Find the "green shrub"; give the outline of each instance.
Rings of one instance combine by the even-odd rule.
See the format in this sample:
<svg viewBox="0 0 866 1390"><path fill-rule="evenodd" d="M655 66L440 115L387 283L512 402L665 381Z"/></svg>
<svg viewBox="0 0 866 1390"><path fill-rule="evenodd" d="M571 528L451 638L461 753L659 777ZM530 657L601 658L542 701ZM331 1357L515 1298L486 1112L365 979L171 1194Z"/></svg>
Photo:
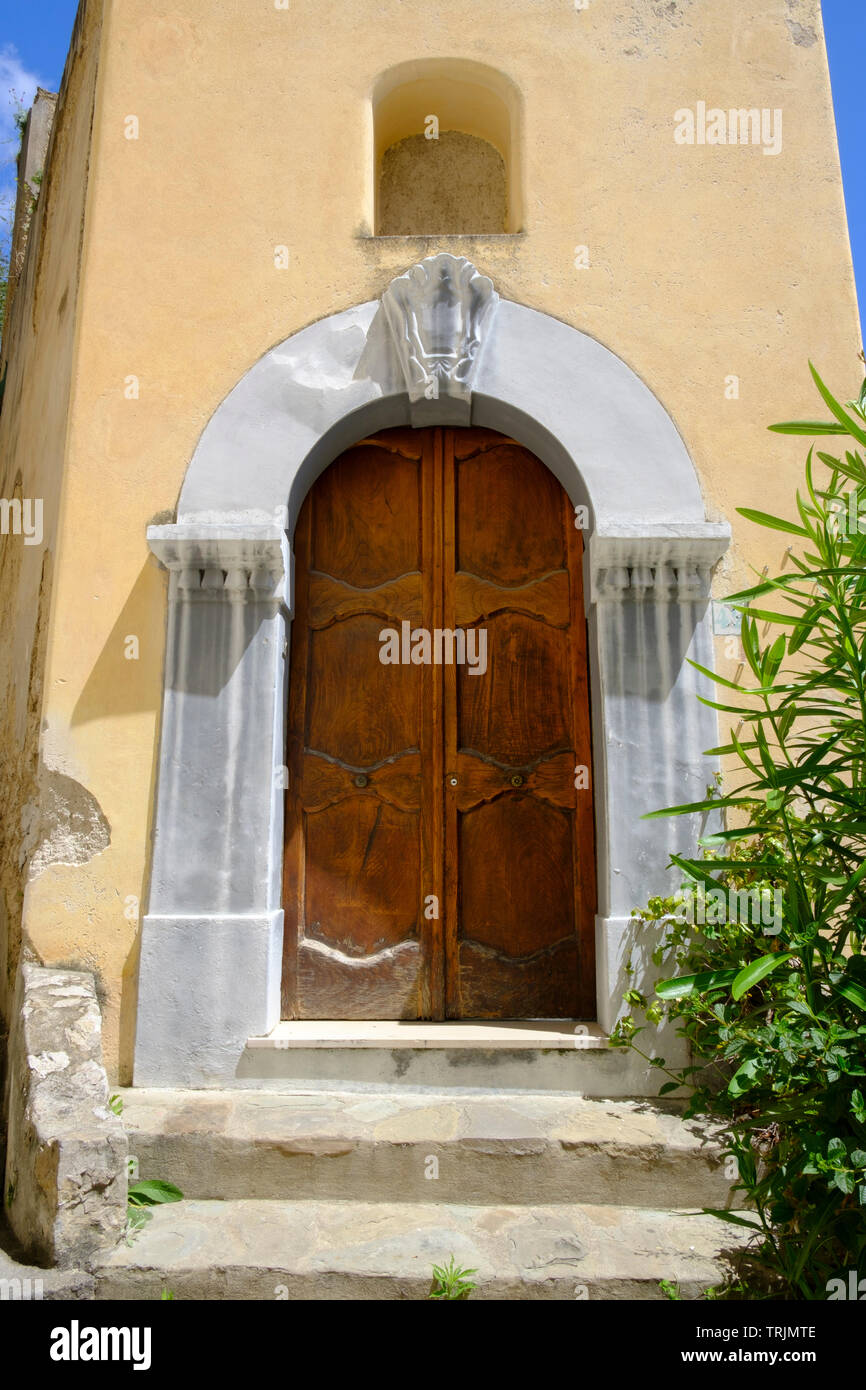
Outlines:
<svg viewBox="0 0 866 1390"><path fill-rule="evenodd" d="M738 1207L754 1207L754 1220L717 1212L726 1220L748 1220L756 1229L751 1284L794 1299L825 1299L830 1279L866 1275L866 860L866 463L866 389L845 409L811 371L833 420L772 426L780 433L841 437L838 457L810 447L795 521L740 508L747 519L791 538L790 558L781 573L731 597L743 614L742 637L748 681L742 685L705 671L724 693L710 705L733 718L729 743L710 752L734 757L739 770L725 795L711 788L705 801L652 814L725 813L726 825L701 838L694 858L673 858L685 877L682 891L634 913L638 921L667 924L655 963L676 971L649 1000L632 990L627 999L653 1023L671 1017L691 1043L694 1065L675 1073L663 1090L690 1088L689 1112L724 1117L737 1174ZM729 889L750 890L781 909L762 921L722 905ZM631 1017L621 1024L616 1041L638 1049L639 1027Z"/></svg>

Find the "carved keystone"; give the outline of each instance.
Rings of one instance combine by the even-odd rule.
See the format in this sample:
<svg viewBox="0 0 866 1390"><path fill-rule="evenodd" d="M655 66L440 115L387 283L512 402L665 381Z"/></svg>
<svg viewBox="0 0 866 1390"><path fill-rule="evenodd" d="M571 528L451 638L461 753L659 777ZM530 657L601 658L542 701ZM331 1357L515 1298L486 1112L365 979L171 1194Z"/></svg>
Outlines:
<svg viewBox="0 0 866 1390"><path fill-rule="evenodd" d="M471 393L479 351L488 332L499 300L491 280L480 273L470 261L443 252L425 259L392 281L381 300L406 383L412 409L413 426L431 422L469 424ZM433 404L444 400L447 408Z"/></svg>

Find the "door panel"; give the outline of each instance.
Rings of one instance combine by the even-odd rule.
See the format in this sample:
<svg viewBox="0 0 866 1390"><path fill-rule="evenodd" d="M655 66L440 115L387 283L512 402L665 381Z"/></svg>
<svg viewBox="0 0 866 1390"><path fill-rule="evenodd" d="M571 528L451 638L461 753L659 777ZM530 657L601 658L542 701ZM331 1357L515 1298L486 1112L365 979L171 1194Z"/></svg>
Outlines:
<svg viewBox="0 0 866 1390"><path fill-rule="evenodd" d="M430 524L435 440L404 430L346 451L319 479L304 502L295 535L296 606L291 643L285 874L284 1016L304 1018L414 1018L431 1014L432 940L424 925L422 887L436 880L429 819L421 810L432 802L436 761L432 747L431 668L380 663L379 630L408 620L416 624L433 601L433 581L423 557L433 546L423 527Z"/></svg>
<svg viewBox="0 0 866 1390"><path fill-rule="evenodd" d="M588 951L588 895L578 891L594 860L586 822L576 827L579 793L575 787L575 766L589 765L588 730L576 717L575 700L586 700L586 685L575 689L575 670L585 666L585 625L582 612L580 538L572 544L573 511L561 487L544 465L526 450L487 431L465 430L456 438L452 467L445 469L445 623L459 622L487 629L488 670L482 677L465 667L445 669L446 766L457 781L448 780L446 802L446 984L448 1017L581 1017L592 1010L591 980L578 968Z"/></svg>
<svg viewBox="0 0 866 1390"><path fill-rule="evenodd" d="M284 1014L289 1017L418 1018L592 1017L594 858L591 791L575 790L575 766L591 767L580 541L569 502L554 476L522 446L486 430L389 430L348 450L318 480L304 503L295 538L297 607L292 630L286 847ZM414 627L485 629L488 667L482 675L465 665L381 664L379 632L406 621Z"/></svg>
<svg viewBox="0 0 866 1390"><path fill-rule="evenodd" d="M553 629L541 620L506 611L489 620L471 618L460 625L486 628L488 669L484 676L471 674L466 666L456 669L458 745L509 764L523 764L569 746L571 721L568 669L568 632Z"/></svg>

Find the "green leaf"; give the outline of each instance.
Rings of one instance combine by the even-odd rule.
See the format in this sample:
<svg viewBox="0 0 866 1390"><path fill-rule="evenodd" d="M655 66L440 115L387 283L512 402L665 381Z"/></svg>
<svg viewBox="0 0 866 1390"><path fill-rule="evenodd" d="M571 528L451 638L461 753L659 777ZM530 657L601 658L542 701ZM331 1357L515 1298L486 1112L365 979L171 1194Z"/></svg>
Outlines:
<svg viewBox="0 0 866 1390"><path fill-rule="evenodd" d="M739 1068L731 1079L728 1086L728 1092L731 1096L738 1097L751 1088L751 1083L755 1082L757 1069L757 1058L748 1058Z"/></svg>
<svg viewBox="0 0 866 1390"><path fill-rule="evenodd" d="M746 798L729 796L713 798L700 802L691 803L674 806L644 814L643 819L651 819L666 816L689 814L734 806L748 806L753 803Z"/></svg>
<svg viewBox="0 0 866 1390"><path fill-rule="evenodd" d="M866 434L833 396L823 382L814 366L810 361L809 368L818 390L831 412L843 427L845 431L866 446Z"/></svg>
<svg viewBox="0 0 866 1390"><path fill-rule="evenodd" d="M736 969L732 968L727 970L702 972L692 975L678 977L660 982L655 986L655 992L658 997L665 999L683 998L694 993L703 993L712 988L731 984L738 974Z"/></svg>
<svg viewBox="0 0 866 1390"><path fill-rule="evenodd" d="M789 422L770 425L768 429L773 432L789 435L804 435L811 436L843 434L849 433L841 424L830 422L807 422Z"/></svg>
<svg viewBox="0 0 866 1390"><path fill-rule="evenodd" d="M854 980L844 979L834 987L836 992L841 995L849 1002L866 1012L866 988Z"/></svg>
<svg viewBox="0 0 866 1390"><path fill-rule="evenodd" d="M793 953L771 953L761 957L737 973L732 986L732 997L737 1001L754 986L767 976L779 966L792 958Z"/></svg>
<svg viewBox="0 0 866 1390"><path fill-rule="evenodd" d="M141 1180L128 1188L128 1201L131 1206L145 1206L180 1201L183 1197L183 1193L172 1183L160 1180Z"/></svg>
<svg viewBox="0 0 866 1390"><path fill-rule="evenodd" d="M828 915L837 909L866 875L866 858L857 870L846 882L844 886L834 898L827 903L827 910Z"/></svg>
<svg viewBox="0 0 866 1390"><path fill-rule="evenodd" d="M854 456L847 454L845 462L819 451L818 455L827 466L832 468L844 477L861 484L866 478L866 471L861 461L859 465ZM840 428L839 433L844 432Z"/></svg>
<svg viewBox="0 0 866 1390"><path fill-rule="evenodd" d="M713 888L718 887L718 881L709 871L706 865L701 861L687 860L676 854L671 854L671 864L679 868L693 880L702 882Z"/></svg>
<svg viewBox="0 0 866 1390"><path fill-rule="evenodd" d="M737 512L744 517L764 527L807 538L809 534L804 528L793 523L764 512L749 508L736 508Z"/></svg>
<svg viewBox="0 0 866 1390"><path fill-rule="evenodd" d="M751 1221L736 1213L720 1209L703 1208L703 1214L711 1215L720 1220L748 1228L757 1231L762 1229L760 1224Z"/></svg>

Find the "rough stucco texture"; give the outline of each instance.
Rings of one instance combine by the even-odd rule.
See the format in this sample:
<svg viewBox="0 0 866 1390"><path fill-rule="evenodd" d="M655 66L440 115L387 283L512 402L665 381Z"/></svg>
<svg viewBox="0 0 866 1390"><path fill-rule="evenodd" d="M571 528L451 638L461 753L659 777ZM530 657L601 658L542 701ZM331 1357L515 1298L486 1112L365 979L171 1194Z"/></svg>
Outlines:
<svg viewBox="0 0 866 1390"><path fill-rule="evenodd" d="M507 205L505 164L501 155L488 141L456 131L441 131L437 140L416 134L398 142L387 150L383 158L379 189L379 234L398 235L452 233L500 233L504 231Z"/></svg>
<svg viewBox="0 0 866 1390"><path fill-rule="evenodd" d="M0 538L0 608L4 632L0 650L0 915L0 1014L7 1020L15 972L21 949L23 904L30 856L47 831L43 823L37 764L42 718L46 659L69 408L78 322L76 314L91 128L102 3L90 0L80 8L71 43L71 54L51 136L48 157L30 224L19 280L4 329L3 348L6 382L0 425L0 494L42 503L42 535L31 545L19 534ZM78 920L55 901L52 915L65 923L66 955L78 933ZM74 758L60 769L67 777L86 778L87 770ZM61 758L73 752L67 743ZM40 950L25 942L26 951Z"/></svg>

